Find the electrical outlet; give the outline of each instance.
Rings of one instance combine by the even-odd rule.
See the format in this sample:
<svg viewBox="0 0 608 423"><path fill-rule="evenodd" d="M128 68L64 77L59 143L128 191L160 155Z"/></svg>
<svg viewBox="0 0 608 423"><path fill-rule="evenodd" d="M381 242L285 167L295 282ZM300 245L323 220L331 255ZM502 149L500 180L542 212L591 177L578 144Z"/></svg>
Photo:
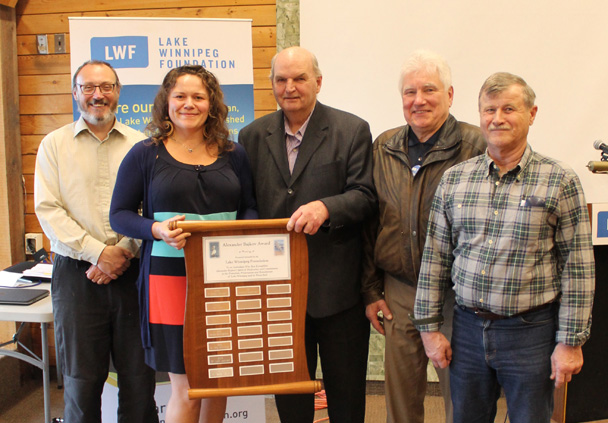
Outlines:
<svg viewBox="0 0 608 423"><path fill-rule="evenodd" d="M36 36L37 38L37 50L38 54L48 54L48 39L46 34L41 34Z"/></svg>
<svg viewBox="0 0 608 423"><path fill-rule="evenodd" d="M26 254L32 255L38 251L43 248L43 235L40 233L25 233L25 246Z"/></svg>

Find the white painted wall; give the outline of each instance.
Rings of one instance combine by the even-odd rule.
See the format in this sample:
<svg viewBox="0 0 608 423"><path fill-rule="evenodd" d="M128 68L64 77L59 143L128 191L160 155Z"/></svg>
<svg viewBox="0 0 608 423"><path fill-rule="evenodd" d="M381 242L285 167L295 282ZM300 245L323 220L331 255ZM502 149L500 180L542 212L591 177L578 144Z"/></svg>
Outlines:
<svg viewBox="0 0 608 423"><path fill-rule="evenodd" d="M588 202L608 202L608 175L593 175L585 166L589 160L599 160L601 154L591 146L594 140L603 139L608 143L608 3L600 0L567 1L563 0L512 0L508 2L481 0L435 0L423 1L401 0L301 0L301 45L317 54L324 77L320 100L326 104L355 113L370 122L374 138L384 130L404 123L397 85L400 65L411 52L419 48L431 49L445 56L452 68L455 97L451 112L458 119L479 125L477 106L478 91L484 80L495 71L507 71L522 76L536 92L539 111L528 138L534 149L571 165L581 178Z"/></svg>

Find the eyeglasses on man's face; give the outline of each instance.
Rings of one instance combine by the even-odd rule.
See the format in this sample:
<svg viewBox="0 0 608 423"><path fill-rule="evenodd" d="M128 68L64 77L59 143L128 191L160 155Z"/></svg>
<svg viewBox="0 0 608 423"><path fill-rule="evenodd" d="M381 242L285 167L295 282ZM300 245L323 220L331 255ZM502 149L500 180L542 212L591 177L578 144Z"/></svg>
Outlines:
<svg viewBox="0 0 608 423"><path fill-rule="evenodd" d="M104 83L99 85L87 84L77 84L79 87L82 93L86 95L93 95L95 91L98 87L102 95L103 94L109 94L113 92L117 84Z"/></svg>

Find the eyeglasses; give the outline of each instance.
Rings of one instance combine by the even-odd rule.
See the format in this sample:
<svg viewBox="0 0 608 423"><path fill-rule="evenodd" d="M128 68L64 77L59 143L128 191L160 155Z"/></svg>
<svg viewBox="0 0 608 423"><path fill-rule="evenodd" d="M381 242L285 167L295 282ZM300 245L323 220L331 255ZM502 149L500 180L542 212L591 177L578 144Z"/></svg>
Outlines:
<svg viewBox="0 0 608 423"><path fill-rule="evenodd" d="M95 90L99 88L101 94L109 94L113 92L116 85L117 84L113 84L105 83L104 84L96 85L87 85L77 84L80 88L80 89L83 94L90 95L94 94Z"/></svg>

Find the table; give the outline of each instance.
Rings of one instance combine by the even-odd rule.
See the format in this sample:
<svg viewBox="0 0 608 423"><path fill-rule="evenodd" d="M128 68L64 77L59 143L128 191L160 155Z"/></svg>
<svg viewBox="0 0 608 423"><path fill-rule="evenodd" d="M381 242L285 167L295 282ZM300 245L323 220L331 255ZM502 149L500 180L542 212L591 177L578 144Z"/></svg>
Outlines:
<svg viewBox="0 0 608 423"><path fill-rule="evenodd" d="M28 306L10 305L0 305L0 320L5 321L23 322L11 340L0 344L0 355L4 355L16 358L29 363L43 370L44 406L45 423L51 423L50 408L50 384L48 342L47 335L47 327L49 322L53 322L53 314L51 297L50 295ZM18 341L24 323L39 323L41 325L42 359ZM11 344L18 344L28 352L24 353L3 348ZM36 289L48 289L50 292L50 284L42 284L34 287ZM58 365L58 383L61 384L60 377L60 371ZM29 288L19 288L22 289L31 289Z"/></svg>

